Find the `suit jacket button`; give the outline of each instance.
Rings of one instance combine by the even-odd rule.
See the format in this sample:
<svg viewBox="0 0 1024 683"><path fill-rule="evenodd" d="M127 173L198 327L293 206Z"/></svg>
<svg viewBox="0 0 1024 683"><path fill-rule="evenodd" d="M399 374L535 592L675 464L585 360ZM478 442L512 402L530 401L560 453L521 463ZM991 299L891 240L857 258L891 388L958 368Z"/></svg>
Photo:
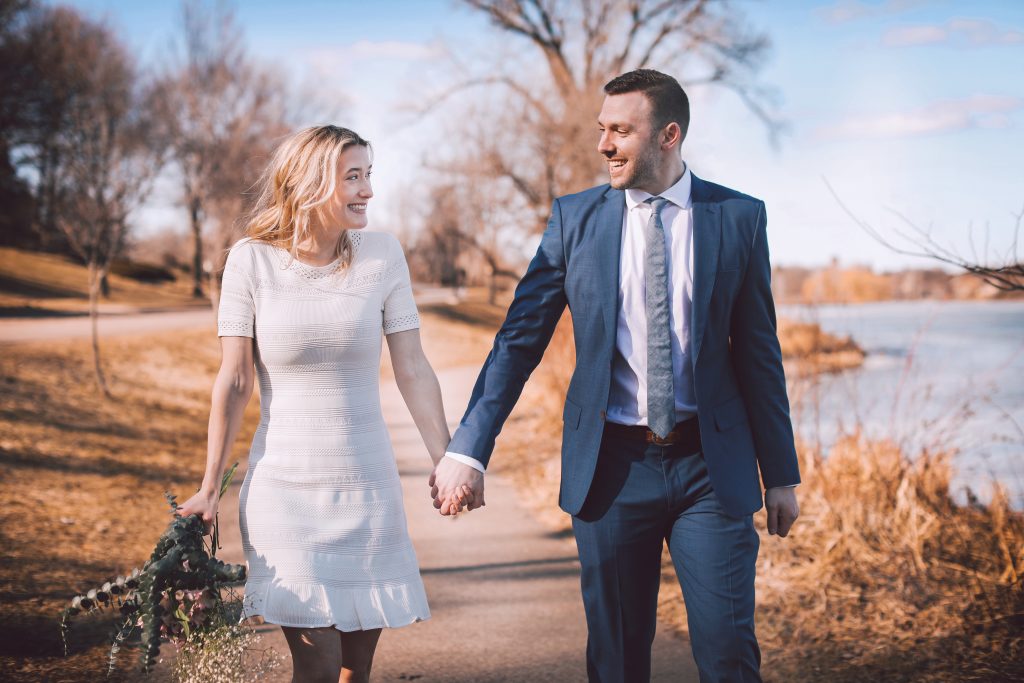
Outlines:
<svg viewBox="0 0 1024 683"><path fill-rule="evenodd" d="M601 410L600 413L600 417L603 421L606 417L606 412L605 410Z"/></svg>

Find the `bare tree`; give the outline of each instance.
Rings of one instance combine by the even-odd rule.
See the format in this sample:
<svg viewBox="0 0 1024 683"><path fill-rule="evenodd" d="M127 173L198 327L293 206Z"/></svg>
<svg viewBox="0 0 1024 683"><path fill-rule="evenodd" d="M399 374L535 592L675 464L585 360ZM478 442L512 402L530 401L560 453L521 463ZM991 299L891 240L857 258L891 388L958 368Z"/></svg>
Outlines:
<svg viewBox="0 0 1024 683"><path fill-rule="evenodd" d="M203 245L208 223L231 226L227 216L237 216L241 207L241 194L255 179L257 172L252 160L263 161L275 139L287 130L287 89L278 76L253 62L245 53L243 37L229 8L223 3L210 5L199 0L186 0L182 6L182 36L176 57L168 60L174 66L158 78L151 96L159 106L162 137L176 166L182 184L183 202L188 213L194 249L192 264L194 297L204 297L203 278L205 261ZM216 244L222 244L227 238L214 238Z"/></svg>
<svg viewBox="0 0 1024 683"><path fill-rule="evenodd" d="M92 345L97 383L105 395L110 396L100 357L97 306L101 283L109 271L111 263L124 247L131 213L145 198L160 164L147 139L148 117L140 99L135 70L126 51L114 35L102 26L82 20L74 44L75 58L89 65L70 100L63 126L53 144L61 164L53 172L53 215L55 224L88 268L89 309L92 329Z"/></svg>
<svg viewBox="0 0 1024 683"><path fill-rule="evenodd" d="M63 136L76 103L91 86L91 63L81 55L109 32L102 27L86 21L74 10L66 7L46 7L33 2L4 1L0 8L0 78L4 85L0 90L0 150L15 168L27 171L34 206L31 224L41 247L57 251L68 249L57 225L58 180L65 163Z"/></svg>
<svg viewBox="0 0 1024 683"><path fill-rule="evenodd" d="M500 278L518 279L519 273L509 264L505 255L508 246L501 234L501 223L494 219L488 205L496 203L494 197L489 197L490 202L485 202L475 186L470 183L441 185L430 190L431 199L424 227L416 241L415 256L426 266L427 276L443 285L458 286L465 284L468 276L466 262L471 255L481 258L485 264L490 304L496 303Z"/></svg>
<svg viewBox="0 0 1024 683"><path fill-rule="evenodd" d="M24 136L27 126L27 112L26 101L33 90L28 57L30 50L25 38L24 28L31 15L32 5L26 0L0 0L0 83L4 83L0 91L0 204L4 209L0 214L0 244L24 246L33 244L33 231L27 229L32 223L34 208L27 182L18 177L12 149Z"/></svg>
<svg viewBox="0 0 1024 683"><path fill-rule="evenodd" d="M1024 209L1012 215L1013 222L1009 244L1002 250L991 248L989 229L985 228L981 247L975 237L973 226L969 226L967 231L969 255L965 255L957 247L939 242L931 228L924 228L898 211L891 211L902 226L891 229L892 237L887 236L878 228L858 216L846 206L829 183L824 182L841 208L862 230L886 248L898 254L929 259L960 269L979 278L996 289L1005 292L1024 291L1024 259L1020 252L1020 238Z"/></svg>
<svg viewBox="0 0 1024 683"><path fill-rule="evenodd" d="M475 139L473 171L511 185L519 195L530 232L542 232L553 198L598 183L603 170L595 145L595 122L605 81L627 70L646 67L666 69L679 76L684 86L714 85L734 91L775 136L781 125L772 109L773 91L757 85L755 77L769 44L766 35L745 30L741 18L728 2L703 0L463 0L466 5L486 15L509 39L508 47L527 47L528 55L541 58L542 73L504 54L483 74L470 74L433 97L419 110L428 111L462 95L482 100L481 90L500 94L500 104L481 118L491 123L486 134Z"/></svg>

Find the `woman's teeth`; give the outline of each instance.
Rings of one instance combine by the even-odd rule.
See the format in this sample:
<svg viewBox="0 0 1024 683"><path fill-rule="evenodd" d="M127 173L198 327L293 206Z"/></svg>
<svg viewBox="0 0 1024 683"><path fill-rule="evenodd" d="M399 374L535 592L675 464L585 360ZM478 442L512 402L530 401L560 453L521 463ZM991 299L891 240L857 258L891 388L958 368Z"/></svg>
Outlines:
<svg viewBox="0 0 1024 683"><path fill-rule="evenodd" d="M350 210L356 213L365 213L367 207L367 203L355 203L347 205Z"/></svg>

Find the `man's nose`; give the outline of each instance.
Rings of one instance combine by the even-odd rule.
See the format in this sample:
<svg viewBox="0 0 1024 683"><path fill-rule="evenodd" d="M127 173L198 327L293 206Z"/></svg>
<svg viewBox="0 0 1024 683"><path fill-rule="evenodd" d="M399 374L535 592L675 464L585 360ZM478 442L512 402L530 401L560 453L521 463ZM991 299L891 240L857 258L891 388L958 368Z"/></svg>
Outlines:
<svg viewBox="0 0 1024 683"><path fill-rule="evenodd" d="M597 147L597 150L603 155L609 156L614 154L616 148L611 144L607 130L601 134Z"/></svg>

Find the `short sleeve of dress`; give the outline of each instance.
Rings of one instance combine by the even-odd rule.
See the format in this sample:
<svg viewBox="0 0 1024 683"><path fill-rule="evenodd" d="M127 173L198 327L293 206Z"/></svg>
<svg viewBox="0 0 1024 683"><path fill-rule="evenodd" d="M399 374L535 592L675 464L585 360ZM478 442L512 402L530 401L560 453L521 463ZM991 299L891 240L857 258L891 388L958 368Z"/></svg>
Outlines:
<svg viewBox="0 0 1024 683"><path fill-rule="evenodd" d="M388 256L384 280L383 315L383 331L385 335L420 327L420 322L412 291L409 269L401 246L397 239L389 236Z"/></svg>
<svg viewBox="0 0 1024 683"><path fill-rule="evenodd" d="M222 281L218 315L218 336L254 337L254 323L255 315L253 262L251 248L246 247L243 241L231 248L227 258Z"/></svg>

